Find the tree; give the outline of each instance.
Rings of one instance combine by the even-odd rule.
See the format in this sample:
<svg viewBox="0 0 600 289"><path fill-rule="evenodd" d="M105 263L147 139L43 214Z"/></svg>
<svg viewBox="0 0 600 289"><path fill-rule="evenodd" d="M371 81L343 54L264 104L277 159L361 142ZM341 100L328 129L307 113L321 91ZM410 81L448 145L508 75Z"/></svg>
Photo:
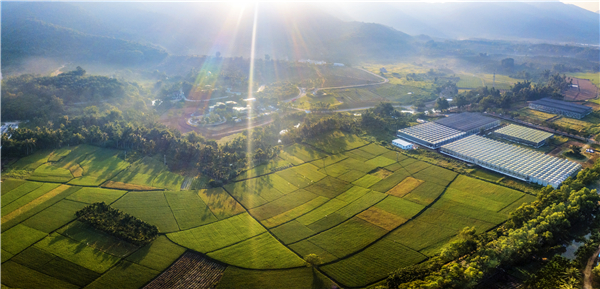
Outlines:
<svg viewBox="0 0 600 289"><path fill-rule="evenodd" d="M218 50L216 53L216 58L220 58L221 54Z"/></svg>
<svg viewBox="0 0 600 289"><path fill-rule="evenodd" d="M270 61L271 59L270 55L269 54L265 54L265 59L266 61Z"/></svg>
<svg viewBox="0 0 600 289"><path fill-rule="evenodd" d="M441 110L447 110L449 108L449 104L446 98L441 97L436 100L436 104L435 105L436 109Z"/></svg>
<svg viewBox="0 0 600 289"><path fill-rule="evenodd" d="M304 257L304 260L307 267L317 268L319 265L323 263L322 259L319 256L315 254L309 254Z"/></svg>
<svg viewBox="0 0 600 289"><path fill-rule="evenodd" d="M501 61L501 63L502 67L512 69L514 66L514 59L512 58L506 58Z"/></svg>

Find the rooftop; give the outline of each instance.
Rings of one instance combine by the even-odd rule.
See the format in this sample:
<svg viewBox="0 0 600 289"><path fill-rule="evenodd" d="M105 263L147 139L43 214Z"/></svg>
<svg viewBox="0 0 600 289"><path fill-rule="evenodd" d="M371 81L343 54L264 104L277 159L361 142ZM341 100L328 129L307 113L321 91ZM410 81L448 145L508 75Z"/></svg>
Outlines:
<svg viewBox="0 0 600 289"><path fill-rule="evenodd" d="M521 126L512 124L508 125L495 131L495 133L504 135L516 138L535 143L541 142L548 138L552 137L552 133Z"/></svg>
<svg viewBox="0 0 600 289"><path fill-rule="evenodd" d="M560 110L572 112L574 113L585 114L589 113L593 108L586 106L558 100L549 98L543 98L538 100L531 102L532 104L545 106Z"/></svg>
<svg viewBox="0 0 600 289"><path fill-rule="evenodd" d="M403 146L408 146L412 145L412 143L405 141L401 139L397 139L393 140L393 143L396 143Z"/></svg>
<svg viewBox="0 0 600 289"><path fill-rule="evenodd" d="M442 146L442 151L447 151L485 163L497 168L512 172L512 174L538 179L554 185L556 187L572 174L580 169L581 165L567 160L548 155L529 149L493 140L476 135L473 135Z"/></svg>
<svg viewBox="0 0 600 289"><path fill-rule="evenodd" d="M490 117L485 116L479 113L463 112L465 113L456 114L434 121L437 123L457 130L464 131L469 131L480 127L488 124L494 122L498 121L497 119Z"/></svg>
<svg viewBox="0 0 600 289"><path fill-rule="evenodd" d="M432 122L421 124L402 129L397 132L434 144L438 143L465 133L461 131L457 130L441 125Z"/></svg>

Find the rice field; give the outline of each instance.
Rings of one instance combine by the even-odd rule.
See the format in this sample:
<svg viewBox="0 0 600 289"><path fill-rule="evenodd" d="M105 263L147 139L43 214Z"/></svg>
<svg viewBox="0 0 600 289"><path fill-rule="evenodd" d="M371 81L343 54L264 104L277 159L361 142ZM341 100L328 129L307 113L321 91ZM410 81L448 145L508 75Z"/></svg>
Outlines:
<svg viewBox="0 0 600 289"><path fill-rule="evenodd" d="M217 288L264 288L265 284L288 284L285 288L306 288L318 284L328 286L334 283L344 287L363 287L383 279L393 270L418 263L435 254L465 226L474 226L480 234L505 221L510 213L524 203L533 201L534 197L490 182L465 176L407 156L355 136L339 132L287 147L276 159L248 170L222 187L199 190L180 190L181 181L157 159L149 155L131 163L122 159L118 151L86 146L51 151L19 163L31 171L31 176L48 177L45 181L3 179L2 202L2 284L10 287L65 288L138 288L148 284L164 285L171 278L199 278L205 274L218 282ZM103 202L158 227L160 236L145 246L136 246L101 232L78 221L75 212L93 202ZM317 270L306 268L302 257L315 253L325 261ZM204 254L203 259L188 256L187 252L195 251ZM60 183L53 183L52 178L68 177L72 178ZM198 271L204 265L215 269Z"/></svg>

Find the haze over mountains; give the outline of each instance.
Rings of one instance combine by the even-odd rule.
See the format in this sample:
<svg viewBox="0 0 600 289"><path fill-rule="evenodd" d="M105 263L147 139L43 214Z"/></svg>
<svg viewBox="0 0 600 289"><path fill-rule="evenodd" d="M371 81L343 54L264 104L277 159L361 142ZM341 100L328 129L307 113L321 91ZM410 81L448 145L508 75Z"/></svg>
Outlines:
<svg viewBox="0 0 600 289"><path fill-rule="evenodd" d="M244 7L227 3L130 3L2 2L2 55L3 67L20 61L28 57L56 58L71 61L85 60L106 63L134 64L160 61L168 55L215 55L218 51L224 56L250 56L251 52L255 13L256 17L255 56L262 58L267 54L276 59L297 59L308 58L339 62L373 59L382 60L416 55L426 42L432 40L479 38L515 40L531 40L541 42L599 44L599 15L578 7L561 3L335 3L320 4L310 3L285 4L261 3L257 11L251 6Z"/></svg>

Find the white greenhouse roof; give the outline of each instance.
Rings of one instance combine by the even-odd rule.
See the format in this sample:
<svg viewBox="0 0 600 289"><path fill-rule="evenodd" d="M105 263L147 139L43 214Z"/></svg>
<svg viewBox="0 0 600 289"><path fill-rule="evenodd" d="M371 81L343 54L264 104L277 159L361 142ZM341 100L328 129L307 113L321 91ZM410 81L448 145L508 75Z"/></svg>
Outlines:
<svg viewBox="0 0 600 289"><path fill-rule="evenodd" d="M405 141L401 139L396 139L392 141L394 142L392 143L400 144L398 145L404 146L408 146L412 145L412 143Z"/></svg>
<svg viewBox="0 0 600 289"><path fill-rule="evenodd" d="M543 131L522 126L511 124L495 131L496 134L506 135L507 136L524 140L529 142L538 143L543 141L553 136L553 134L548 132Z"/></svg>
<svg viewBox="0 0 600 289"><path fill-rule="evenodd" d="M399 130L398 133L407 135L426 142L434 144L448 140L464 134L466 133L455 129L454 129L432 122L428 122Z"/></svg>
<svg viewBox="0 0 600 289"><path fill-rule="evenodd" d="M460 158L470 160L475 160L499 171L506 171L507 173L525 178L530 181L540 180L556 187L567 178L576 172L581 169L581 165L574 162L548 155L529 149L496 141L476 135L473 135L442 146L442 151Z"/></svg>

